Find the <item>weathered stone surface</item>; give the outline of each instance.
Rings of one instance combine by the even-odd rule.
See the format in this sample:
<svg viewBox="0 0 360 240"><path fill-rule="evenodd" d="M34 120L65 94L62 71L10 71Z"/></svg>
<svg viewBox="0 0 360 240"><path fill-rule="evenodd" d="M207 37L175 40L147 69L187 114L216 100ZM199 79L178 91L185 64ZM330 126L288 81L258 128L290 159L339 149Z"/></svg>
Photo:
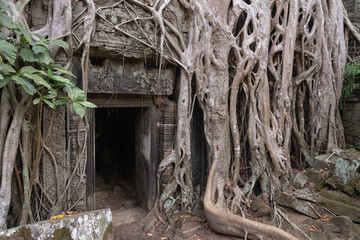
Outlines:
<svg viewBox="0 0 360 240"><path fill-rule="evenodd" d="M283 192L279 194L278 194L276 198L276 203L283 206L291 208L301 213L313 218L318 218L317 211L315 213L315 205L305 200L300 199L298 198L293 194Z"/></svg>
<svg viewBox="0 0 360 240"><path fill-rule="evenodd" d="M128 199L122 202L122 206L126 208L132 208L136 207L136 203L137 204L135 199Z"/></svg>
<svg viewBox="0 0 360 240"><path fill-rule="evenodd" d="M116 4L108 0L96 0L95 3L97 10L97 20L95 32L92 38L90 54L94 56L125 58L148 58L156 54L155 49L159 47L160 39L155 33L159 30L154 21L150 21L151 13L145 11L133 4L130 11L126 8L126 2L120 2ZM186 10L179 6L178 1L171 1L169 5L163 10L162 14L166 20L172 23L179 30L179 34L182 35L184 43L187 44L187 38L189 26L186 20ZM74 30L76 38L80 38L83 30L80 27ZM169 56L169 50L164 46L163 54ZM72 11L76 17L78 11L83 10L80 8ZM178 37L173 37L173 41L178 41ZM136 16L137 20L134 20L134 13Z"/></svg>
<svg viewBox="0 0 360 240"><path fill-rule="evenodd" d="M89 81L88 86L89 88L88 93L109 93L130 94L171 95L173 92L173 88L175 80L175 68L171 66L161 71L159 76L159 69L155 67L150 68L146 68L141 60L140 61L132 62L109 60L106 60L99 65L93 65L89 67Z"/></svg>
<svg viewBox="0 0 360 240"><path fill-rule="evenodd" d="M330 222L325 222L327 221L323 222L321 221L318 223L317 224L322 231L325 232L340 233L340 227Z"/></svg>
<svg viewBox="0 0 360 240"><path fill-rule="evenodd" d="M356 172L360 165L360 163L358 159L348 159L338 158L336 162L334 173L334 174L339 180L340 181L345 184L351 183L354 179L359 179L360 175L360 174Z"/></svg>
<svg viewBox="0 0 360 240"><path fill-rule="evenodd" d="M138 207L134 208L133 208L122 210L118 210L113 212L113 226L116 227L125 224L134 222L145 217L146 216L146 212L142 209Z"/></svg>
<svg viewBox="0 0 360 240"><path fill-rule="evenodd" d="M305 186L309 179L306 175L300 172L298 172L298 174L297 172L292 180L292 184L294 188L295 187L297 189L303 188Z"/></svg>
<svg viewBox="0 0 360 240"><path fill-rule="evenodd" d="M97 240L113 240L112 214L110 209L104 209L95 211L82 213L60 219L44 221L15 228L9 229L4 231L0 231L0 239L3 240L26 239L30 240L41 239L51 239L82 240L92 239Z"/></svg>
<svg viewBox="0 0 360 240"><path fill-rule="evenodd" d="M344 240L344 239L341 235L341 234L334 233L330 232L325 233L323 232L308 232L310 239L323 240L330 240L328 239L335 240Z"/></svg>
<svg viewBox="0 0 360 240"><path fill-rule="evenodd" d="M151 219L144 223L143 230L145 233L149 233L153 231L155 228L156 220L155 218L151 218Z"/></svg>
<svg viewBox="0 0 360 240"><path fill-rule="evenodd" d="M354 194L356 186L360 181L360 174L356 171L360 168L360 163L359 154L351 150L347 150L339 154L336 158L332 157L332 161L327 161L333 165L332 170L332 176L326 179L325 183L330 186L334 189L339 189L350 195Z"/></svg>
<svg viewBox="0 0 360 240"><path fill-rule="evenodd" d="M354 224L349 217L345 216L340 216L332 218L330 222L334 224L340 228L340 233L344 238L348 238L350 237L359 235L360 231L359 225L358 224Z"/></svg>
<svg viewBox="0 0 360 240"><path fill-rule="evenodd" d="M325 181L328 176L328 174L326 174L319 169L314 168L310 168L306 170L306 174L309 179L314 185L315 190L319 191L319 190L323 188Z"/></svg>
<svg viewBox="0 0 360 240"><path fill-rule="evenodd" d="M347 185L338 180L336 177L328 177L330 178L326 179L325 183L329 186L334 189L339 189L346 193L350 195L353 195L355 190L355 186Z"/></svg>
<svg viewBox="0 0 360 240"><path fill-rule="evenodd" d="M339 191L327 190L323 189L318 193L322 196L329 199L344 203L357 208L360 208L360 202L355 200L353 197L351 197L344 193Z"/></svg>
<svg viewBox="0 0 360 240"><path fill-rule="evenodd" d="M57 107L55 110L45 107L43 117L43 132L48 133L47 138L47 146L50 151L43 151L42 156L42 185L48 197L52 202L56 203L54 207L46 200L42 202L47 208L51 208L50 213L46 211L41 212L42 219L47 219L52 215L60 214L62 211L66 211L70 206L67 206L67 201L58 201L57 188L60 193L65 192L66 184L62 184L68 180L69 171L69 167L66 161L58 161L61 159L66 159L66 129L63 127L65 120L66 113L64 105ZM58 160L55 167L53 157Z"/></svg>
<svg viewBox="0 0 360 240"><path fill-rule="evenodd" d="M347 239L348 240L360 240L360 237L358 236L353 236Z"/></svg>
<svg viewBox="0 0 360 240"><path fill-rule="evenodd" d="M190 216L186 216L184 215L179 218L176 223L176 235L178 235L180 237L185 238L190 236L194 234L201 226L201 221L199 218Z"/></svg>
<svg viewBox="0 0 360 240"><path fill-rule="evenodd" d="M340 216L347 216L353 221L357 223L360 223L360 209L356 207L349 205L345 203L333 200L320 196L317 199L317 203L321 204L332 212Z"/></svg>
<svg viewBox="0 0 360 240"><path fill-rule="evenodd" d="M344 108L343 113L343 121L345 136L346 143L351 145L360 146L360 136L359 132L360 128L358 124L360 121L360 110L359 112L360 107L359 96L360 96L359 92L359 88L358 87L357 91L353 91L358 94L352 94L351 98L352 96L351 102L347 101Z"/></svg>

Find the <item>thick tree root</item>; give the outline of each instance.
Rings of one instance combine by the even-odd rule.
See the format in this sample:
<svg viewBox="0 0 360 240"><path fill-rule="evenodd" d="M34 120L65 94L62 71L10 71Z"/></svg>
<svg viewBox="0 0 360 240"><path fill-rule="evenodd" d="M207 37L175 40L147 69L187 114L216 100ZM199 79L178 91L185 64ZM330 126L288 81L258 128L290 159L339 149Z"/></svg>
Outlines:
<svg viewBox="0 0 360 240"><path fill-rule="evenodd" d="M276 227L247 219L243 217L227 212L222 211L215 207L212 200L213 195L212 190L215 189L213 185L215 181L215 176L216 162L213 162L208 178L207 183L206 190L203 203L204 205L204 212L209 225L214 231L222 234L234 236L238 237L242 237L246 236L252 239L283 240L296 240L297 238L282 230Z"/></svg>

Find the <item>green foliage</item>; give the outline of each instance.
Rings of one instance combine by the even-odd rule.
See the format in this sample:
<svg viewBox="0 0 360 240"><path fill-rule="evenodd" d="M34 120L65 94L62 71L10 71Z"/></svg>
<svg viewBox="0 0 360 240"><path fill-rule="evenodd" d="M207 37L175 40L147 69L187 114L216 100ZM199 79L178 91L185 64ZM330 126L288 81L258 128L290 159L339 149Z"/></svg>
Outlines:
<svg viewBox="0 0 360 240"><path fill-rule="evenodd" d="M38 104L42 102L54 109L58 105L70 102L70 109L81 117L83 117L85 112L84 107L92 108L97 107L86 100L85 93L74 84L68 77L75 77L72 73L60 65L55 63L49 52L49 44L55 44L66 50L69 48L68 44L61 40L54 40L42 38L39 34L33 37L29 30L25 28L20 24L12 21L5 12L8 8L4 3L0 1L0 88L4 87L12 81L17 85L22 87L28 94L34 96L33 104Z"/></svg>
<svg viewBox="0 0 360 240"><path fill-rule="evenodd" d="M344 79L343 83L342 94L340 100L340 108L343 109L343 106L344 108L346 98L351 94L356 87L355 80L356 76L359 75L360 75L360 63L350 62L346 64L344 74Z"/></svg>

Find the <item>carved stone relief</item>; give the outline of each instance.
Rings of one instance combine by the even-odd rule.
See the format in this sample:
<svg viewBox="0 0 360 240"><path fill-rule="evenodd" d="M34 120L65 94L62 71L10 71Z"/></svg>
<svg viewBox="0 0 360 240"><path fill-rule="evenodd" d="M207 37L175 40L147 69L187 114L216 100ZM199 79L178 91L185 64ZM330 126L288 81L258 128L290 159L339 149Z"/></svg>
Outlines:
<svg viewBox="0 0 360 240"><path fill-rule="evenodd" d="M57 203L59 196L63 194L66 187L65 183L68 178L68 167L66 159L66 135L65 128L63 127L65 120L65 106L58 106L54 112L47 107L44 108L43 127L44 138L46 135L46 146L44 149L42 163L43 169L42 176L43 184L43 189L51 202L62 205L63 206L54 206L48 205L49 203L45 202L44 204L49 208L54 207L61 211L65 208L64 203L65 202ZM58 211L54 209L50 210L54 212Z"/></svg>
<svg viewBox="0 0 360 240"><path fill-rule="evenodd" d="M159 70L155 68L146 69L142 61L127 63L123 63L120 61L115 61L105 60L102 66L90 66L88 89L89 93L113 93L134 94L167 95L171 95L173 92L173 88L175 77L175 68L171 66L168 68L161 71L159 77Z"/></svg>

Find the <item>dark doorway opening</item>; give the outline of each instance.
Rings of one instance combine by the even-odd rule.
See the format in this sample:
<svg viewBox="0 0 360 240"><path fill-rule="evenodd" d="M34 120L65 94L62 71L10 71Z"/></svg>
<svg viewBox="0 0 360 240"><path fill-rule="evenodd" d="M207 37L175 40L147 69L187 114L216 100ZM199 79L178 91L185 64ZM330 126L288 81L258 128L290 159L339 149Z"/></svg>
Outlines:
<svg viewBox="0 0 360 240"><path fill-rule="evenodd" d="M123 224L143 217L146 211L152 208L156 199L156 179L157 167L159 163L160 135L160 130L161 112L150 101L146 104L139 98L124 98L117 101L113 99L109 100L104 96L100 96L96 103L99 108L91 109L87 112L90 131L88 136L87 161L86 169L87 175L86 181L87 195L87 205L88 209L94 209L111 208L113 211L113 222L114 226Z"/></svg>
<svg viewBox="0 0 360 240"><path fill-rule="evenodd" d="M135 138L134 140L135 129L134 108L100 108L95 110L96 120L96 169L96 174L103 178L106 184L120 185L119 184L124 181L135 184Z"/></svg>
<svg viewBox="0 0 360 240"><path fill-rule="evenodd" d="M136 183L135 134L135 108L99 108L95 110L95 144L96 148L95 152L96 186L95 190L98 196L96 198L96 208L102 208L109 207L115 210L124 206L124 204L136 205L136 192L135 187Z"/></svg>

